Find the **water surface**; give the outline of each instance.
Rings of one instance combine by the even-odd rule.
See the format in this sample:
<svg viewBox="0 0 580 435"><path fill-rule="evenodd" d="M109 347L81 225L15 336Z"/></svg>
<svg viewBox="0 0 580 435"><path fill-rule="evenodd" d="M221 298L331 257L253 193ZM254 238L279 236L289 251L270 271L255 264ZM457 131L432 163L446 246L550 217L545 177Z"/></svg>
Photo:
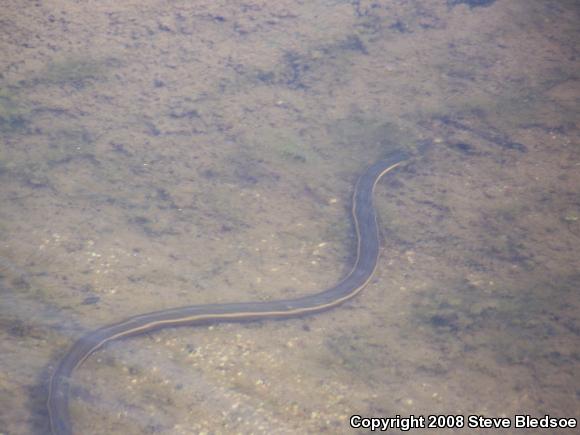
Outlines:
<svg viewBox="0 0 580 435"><path fill-rule="evenodd" d="M6 434L47 433L46 382L59 357L84 332L138 313L189 304L288 298L311 293L332 285L349 270L355 241L349 219L350 196L357 176L370 164L394 149L408 149L415 159L380 183L375 194L384 246L376 277L360 297L333 312L294 321L173 329L113 344L91 357L74 376L72 414L78 434L350 433L348 417L444 414L500 416L519 414L580 417L579 319L580 172L578 114L578 5L574 2L550 1L291 1L101 2L94 4L48 0L22 7L18 0L3 4L0 109L0 432Z"/></svg>

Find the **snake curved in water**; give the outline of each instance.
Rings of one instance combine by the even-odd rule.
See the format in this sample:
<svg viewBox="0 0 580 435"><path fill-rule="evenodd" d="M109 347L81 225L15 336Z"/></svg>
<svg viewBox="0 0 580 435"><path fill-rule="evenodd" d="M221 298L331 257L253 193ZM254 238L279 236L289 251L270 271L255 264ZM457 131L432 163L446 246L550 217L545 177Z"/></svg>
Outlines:
<svg viewBox="0 0 580 435"><path fill-rule="evenodd" d="M334 286L318 293L294 299L260 302L245 302L186 306L138 315L125 320L90 332L78 339L59 362L50 379L47 405L52 433L56 435L73 435L69 409L69 380L75 370L79 366L93 353L110 341L169 327L192 326L212 322L237 322L262 319L282 319L317 313L334 307L354 297L367 285L374 273L379 258L379 234L373 202L373 191L380 178L403 163L409 156L401 151L397 151L372 165L358 180L354 191L352 203L352 216L357 238L356 258L351 272Z"/></svg>

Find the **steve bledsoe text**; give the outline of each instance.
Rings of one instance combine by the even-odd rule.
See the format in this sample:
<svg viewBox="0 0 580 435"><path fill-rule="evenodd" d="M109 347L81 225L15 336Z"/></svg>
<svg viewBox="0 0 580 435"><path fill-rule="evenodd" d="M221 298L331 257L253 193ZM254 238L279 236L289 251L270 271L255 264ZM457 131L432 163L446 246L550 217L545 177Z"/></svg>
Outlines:
<svg viewBox="0 0 580 435"><path fill-rule="evenodd" d="M365 417L358 415L352 415L349 420L351 428L378 431L396 430L407 431L418 429L480 428L491 428L502 429L513 428L520 429L541 428L558 429L577 428L577 418L558 418L547 415L540 417L533 417L529 415L515 415L511 417L488 417L481 415L412 415L405 417L398 415L394 417Z"/></svg>

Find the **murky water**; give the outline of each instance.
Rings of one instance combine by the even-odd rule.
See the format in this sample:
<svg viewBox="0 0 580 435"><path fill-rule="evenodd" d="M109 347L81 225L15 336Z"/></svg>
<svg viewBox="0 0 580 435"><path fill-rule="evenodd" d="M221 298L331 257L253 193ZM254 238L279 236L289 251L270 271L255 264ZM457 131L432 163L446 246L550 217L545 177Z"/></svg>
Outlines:
<svg viewBox="0 0 580 435"><path fill-rule="evenodd" d="M46 382L57 361L81 333L135 314L189 304L286 298L312 293L335 283L351 267L354 237L348 217L352 185L364 168L393 149L406 149L415 155L408 165L385 178L375 192L384 246L377 275L362 295L343 307L318 316L290 321L173 329L111 344L88 359L72 380L72 417L78 434L350 433L349 416L467 415L580 417L580 195L578 5L575 1L322 1L70 2L53 0L32 2L7 1L3 3L0 109L0 434L47 434ZM511 427L502 433L539 433Z"/></svg>

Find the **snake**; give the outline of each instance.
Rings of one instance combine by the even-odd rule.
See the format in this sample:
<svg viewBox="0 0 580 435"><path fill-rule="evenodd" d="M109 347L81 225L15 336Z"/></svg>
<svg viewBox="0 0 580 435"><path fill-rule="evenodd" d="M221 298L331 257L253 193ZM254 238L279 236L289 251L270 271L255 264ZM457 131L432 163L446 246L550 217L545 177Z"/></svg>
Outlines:
<svg viewBox="0 0 580 435"><path fill-rule="evenodd" d="M47 406L50 422L50 427L53 435L73 435L73 426L71 420L69 406L69 384L75 370L96 351L111 341L138 335L169 327L194 326L210 323L237 322L265 319L287 319L317 313L333 308L356 296L369 282L375 273L379 257L380 248L379 231L376 211L373 204L373 192L379 180L386 174L396 168L410 158L406 151L395 151L373 164L359 177L354 189L352 200L352 219L356 235L356 256L352 268L348 274L334 286L314 294L290 299L253 302L219 303L178 307L137 315L124 320L89 332L79 338L57 364L49 380Z"/></svg>

